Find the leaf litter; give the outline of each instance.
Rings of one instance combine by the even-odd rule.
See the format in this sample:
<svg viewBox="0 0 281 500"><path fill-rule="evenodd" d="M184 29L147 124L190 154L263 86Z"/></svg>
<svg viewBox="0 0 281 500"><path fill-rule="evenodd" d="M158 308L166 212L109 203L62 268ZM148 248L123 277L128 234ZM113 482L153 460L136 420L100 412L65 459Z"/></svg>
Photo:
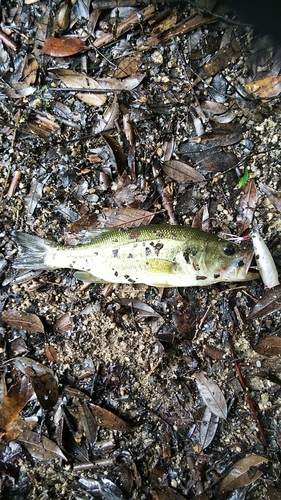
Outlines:
<svg viewBox="0 0 281 500"><path fill-rule="evenodd" d="M15 277L11 265L17 251L10 236L19 229L68 244L79 244L79 234L98 227L132 226L146 223L191 225L215 233L228 233L243 239L257 226L280 272L280 105L277 99L280 74L278 48L254 36L251 29L238 23L234 12L227 12L227 20L191 5L179 6L170 2L128 2L126 7L109 2L65 2L25 2L21 9L5 5L0 35L3 98L1 102L1 198L0 269L2 282L1 307L1 352L3 363L1 385L2 445L1 489L12 496L20 490L38 493L42 476L50 497L61 491L64 497L98 495L107 498L181 498L220 494L217 478L222 478L221 492L241 488L248 499L266 497L269 479L280 490L278 451L280 440L278 428L280 309L279 285L265 292L263 281L174 291L141 286L79 286L71 271L27 273ZM31 456L36 477L25 474ZM238 483L230 473L239 468ZM11 484L8 469L16 480Z"/></svg>

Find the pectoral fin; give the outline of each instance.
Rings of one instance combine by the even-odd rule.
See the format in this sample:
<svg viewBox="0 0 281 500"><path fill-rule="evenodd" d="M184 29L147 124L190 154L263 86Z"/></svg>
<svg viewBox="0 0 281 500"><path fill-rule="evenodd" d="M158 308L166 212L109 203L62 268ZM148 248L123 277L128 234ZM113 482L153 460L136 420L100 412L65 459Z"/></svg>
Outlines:
<svg viewBox="0 0 281 500"><path fill-rule="evenodd" d="M161 259L149 259L146 263L146 269L147 271L155 274L156 280L156 281L160 279L161 279L161 275L173 274L174 270L174 264L172 261Z"/></svg>
<svg viewBox="0 0 281 500"><path fill-rule="evenodd" d="M74 273L75 278L84 282L91 283L109 283L97 277L96 277L90 273L85 271L78 271Z"/></svg>

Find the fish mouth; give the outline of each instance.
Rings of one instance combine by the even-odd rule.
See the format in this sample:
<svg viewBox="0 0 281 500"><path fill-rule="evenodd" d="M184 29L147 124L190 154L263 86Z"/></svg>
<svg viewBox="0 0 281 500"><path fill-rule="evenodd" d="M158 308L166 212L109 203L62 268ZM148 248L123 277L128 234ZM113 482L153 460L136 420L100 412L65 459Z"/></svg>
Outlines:
<svg viewBox="0 0 281 500"><path fill-rule="evenodd" d="M254 255L253 251L248 250L243 254L241 254L232 261L231 265L227 267L224 271L225 279L228 281L244 281L253 279L259 276L258 274L254 273L248 273Z"/></svg>

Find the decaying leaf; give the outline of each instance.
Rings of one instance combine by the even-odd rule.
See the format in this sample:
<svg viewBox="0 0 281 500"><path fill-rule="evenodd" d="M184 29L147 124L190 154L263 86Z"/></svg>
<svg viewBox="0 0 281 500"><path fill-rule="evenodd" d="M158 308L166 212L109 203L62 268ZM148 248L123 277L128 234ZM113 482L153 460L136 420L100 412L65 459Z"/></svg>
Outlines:
<svg viewBox="0 0 281 500"><path fill-rule="evenodd" d="M113 77L118 78L125 78L136 73L141 63L139 54L135 54L135 55L128 56L122 59L119 64L117 69L113 72Z"/></svg>
<svg viewBox="0 0 281 500"><path fill-rule="evenodd" d="M244 187L241 193L239 202L240 212L239 216L237 217L237 221L238 231L239 235L243 234L249 227L251 225L258 200L258 196L256 186L254 179L251 179Z"/></svg>
<svg viewBox="0 0 281 500"><path fill-rule="evenodd" d="M135 227L149 224L153 218L155 214L144 210L127 207L122 208L113 208L105 209L98 214L85 215L74 222L71 226L70 231L73 233L78 233L82 231L93 229L97 227Z"/></svg>
<svg viewBox="0 0 281 500"><path fill-rule="evenodd" d="M207 406L201 421L200 432L200 441L202 448L202 449L206 449L211 443L213 440L216 433L219 421L219 417L218 416L213 414Z"/></svg>
<svg viewBox="0 0 281 500"><path fill-rule="evenodd" d="M31 431L25 431L18 436L18 441L20 441L28 451L32 457L43 460L53 460L58 459L67 460L67 459L59 447L52 441L44 435L40 435L35 432Z"/></svg>
<svg viewBox="0 0 281 500"><path fill-rule="evenodd" d="M119 299L118 302L119 303L123 306L130 307L134 313L134 317L137 322L140 322L145 320L148 318L162 318L160 314L155 311L152 307L145 303L141 302L137 300L128 299L124 298L125 299Z"/></svg>
<svg viewBox="0 0 281 500"><path fill-rule="evenodd" d="M221 390L216 383L205 377L204 372L199 372L194 374L200 395L211 412L215 415L223 419L227 419L227 406L225 398Z"/></svg>
<svg viewBox="0 0 281 500"><path fill-rule="evenodd" d="M2 312L1 320L13 328L27 331L33 333L37 332L44 333L44 327L40 319L36 314L30 313L20 312L14 309L10 309Z"/></svg>
<svg viewBox="0 0 281 500"><path fill-rule="evenodd" d="M162 164L162 167L166 175L179 182L188 181L197 182L201 182L205 180L204 176L194 168L187 163L183 161L175 160L171 160Z"/></svg>
<svg viewBox="0 0 281 500"><path fill-rule="evenodd" d="M23 426L23 421L19 421L16 426L13 425L19 417L20 412L34 394L34 390L26 377L22 377L19 381L13 384L10 388L8 392L2 399L0 407L0 427L1 433L9 433L9 436L4 437L6 442L11 439L15 439L21 431L21 422Z"/></svg>
<svg viewBox="0 0 281 500"><path fill-rule="evenodd" d="M277 311L281 310L281 285L280 285L268 290L265 294L255 305L252 311L251 310L250 318L261 318L270 314Z"/></svg>
<svg viewBox="0 0 281 500"><path fill-rule="evenodd" d="M43 190L43 184L36 179L33 179L30 186L30 189L25 201L26 201L27 212L31 214L33 214L35 209L36 208L38 203L42 196Z"/></svg>
<svg viewBox="0 0 281 500"><path fill-rule="evenodd" d="M220 493L224 493L229 492L241 487L246 486L250 484L256 480L262 475L262 471L258 469L269 461L264 457L253 454L238 461L226 475L223 479L220 488Z"/></svg>
<svg viewBox="0 0 281 500"><path fill-rule="evenodd" d="M99 107L103 105L106 101L106 96L102 93L103 89L96 81L96 80L82 73L80 73L67 69L56 69L51 72L58 77L68 88L72 88L77 91L79 89L85 89L89 90L98 91L98 94L90 93L76 93L77 97L82 101L88 104Z"/></svg>
<svg viewBox="0 0 281 500"><path fill-rule="evenodd" d="M105 409L93 404L89 404L89 406L94 416L97 420L97 423L101 426L106 428L125 432L124 431L128 430L132 427L131 426L120 418L115 415L109 411Z"/></svg>
<svg viewBox="0 0 281 500"><path fill-rule="evenodd" d="M264 338L261 341L253 347L256 352L261 355L270 357L280 355L281 353L281 338L276 336L268 336Z"/></svg>
<svg viewBox="0 0 281 500"><path fill-rule="evenodd" d="M54 57L65 57L73 55L86 50L89 50L90 48L84 41L78 38L70 37L59 38L55 37L50 37L45 40L42 51L46 54L50 55Z"/></svg>
<svg viewBox="0 0 281 500"><path fill-rule="evenodd" d="M260 183L259 186L261 190L265 193L268 198L278 211L279 212L281 213L281 191L278 191L273 189L262 183Z"/></svg>
<svg viewBox="0 0 281 500"><path fill-rule="evenodd" d="M46 410L50 409L54 407L57 401L59 392L58 391L58 385L52 370L46 366L39 363L29 358L25 357L17 357L13 362L17 369L23 373L27 375L33 387L39 401L42 407Z"/></svg>
<svg viewBox="0 0 281 500"><path fill-rule="evenodd" d="M259 98L270 98L275 97L279 95L281 91L281 75L277 76L274 76L261 79L254 80L246 84L245 84L244 88L248 93L252 93L256 94Z"/></svg>
<svg viewBox="0 0 281 500"><path fill-rule="evenodd" d="M101 133L112 129L116 126L115 122L117 119L119 115L119 105L117 99L117 95L115 94L113 101L111 105L107 110L103 116L99 116L98 122L97 123L93 128L93 133L97 134L97 135Z"/></svg>

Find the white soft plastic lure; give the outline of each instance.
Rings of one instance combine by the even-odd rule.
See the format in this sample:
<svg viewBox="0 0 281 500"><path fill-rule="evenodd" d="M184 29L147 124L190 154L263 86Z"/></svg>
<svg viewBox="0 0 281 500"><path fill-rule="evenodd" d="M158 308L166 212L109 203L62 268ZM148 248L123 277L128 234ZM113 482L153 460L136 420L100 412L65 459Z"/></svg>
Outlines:
<svg viewBox="0 0 281 500"><path fill-rule="evenodd" d="M252 231L251 235L255 257L258 269L264 284L266 288L272 288L280 284L278 277L278 273L272 256L266 244L260 235L257 229Z"/></svg>

